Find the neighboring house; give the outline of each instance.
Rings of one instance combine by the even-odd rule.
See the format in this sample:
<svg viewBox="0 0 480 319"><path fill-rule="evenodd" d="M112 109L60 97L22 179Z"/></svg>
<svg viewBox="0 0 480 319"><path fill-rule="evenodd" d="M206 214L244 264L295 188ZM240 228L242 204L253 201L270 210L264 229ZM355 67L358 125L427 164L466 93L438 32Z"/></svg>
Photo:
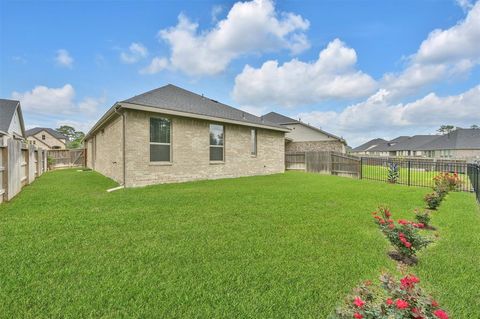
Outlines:
<svg viewBox="0 0 480 319"><path fill-rule="evenodd" d="M379 146L388 144L388 141L380 138L376 138L376 139L371 140L351 150L351 154L360 156L363 155L370 155L385 156L389 154L381 154L377 152L373 152L372 149Z"/></svg>
<svg viewBox="0 0 480 319"><path fill-rule="evenodd" d="M427 157L429 158L456 159L463 159L471 161L480 159L480 129L466 129L459 128L447 134L441 135L415 135L411 137L405 136L401 136L389 141L381 139L375 139L368 142L353 149L352 153L356 155L381 156Z"/></svg>
<svg viewBox="0 0 480 319"><path fill-rule="evenodd" d="M346 152L346 142L344 139L303 122L285 116L275 112L270 112L270 113L263 115L262 118L270 122L275 123L291 130L286 135L285 148L286 152L324 151L332 151L344 153Z"/></svg>
<svg viewBox="0 0 480 319"><path fill-rule="evenodd" d="M20 102L15 100L0 99L0 138L7 137L11 137L17 139L25 139L25 133L24 122L20 104Z"/></svg>
<svg viewBox="0 0 480 319"><path fill-rule="evenodd" d="M421 147L426 156L434 158L447 158L464 159L470 161L476 161L480 160L480 129L467 129L457 128L457 129L447 134L441 135Z"/></svg>
<svg viewBox="0 0 480 319"><path fill-rule="evenodd" d="M30 129L25 132L29 143L39 146L46 149L66 149L67 137L61 133L51 128L46 128L36 127L31 129Z"/></svg>
<svg viewBox="0 0 480 319"><path fill-rule="evenodd" d="M284 171L284 138L289 129L208 98L170 84L114 104L93 127L84 139L87 150L87 166L113 179L126 187L131 187L162 183L280 173Z"/></svg>

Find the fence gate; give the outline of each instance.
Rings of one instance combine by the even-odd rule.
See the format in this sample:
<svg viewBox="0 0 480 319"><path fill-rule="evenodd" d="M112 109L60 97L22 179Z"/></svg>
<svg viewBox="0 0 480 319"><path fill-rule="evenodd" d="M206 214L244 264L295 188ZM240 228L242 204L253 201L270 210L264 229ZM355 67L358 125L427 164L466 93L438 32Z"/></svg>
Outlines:
<svg viewBox="0 0 480 319"><path fill-rule="evenodd" d="M85 149L64 149L60 150L48 150L48 157L52 163L50 165L50 169L60 168L75 167L83 167L85 164Z"/></svg>

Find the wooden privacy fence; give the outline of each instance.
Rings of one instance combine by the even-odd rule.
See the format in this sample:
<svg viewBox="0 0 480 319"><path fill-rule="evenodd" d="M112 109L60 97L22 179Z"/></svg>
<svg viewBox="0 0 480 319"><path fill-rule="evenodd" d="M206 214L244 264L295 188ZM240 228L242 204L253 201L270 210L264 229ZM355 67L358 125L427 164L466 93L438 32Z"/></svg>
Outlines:
<svg viewBox="0 0 480 319"><path fill-rule="evenodd" d="M24 186L30 184L47 170L47 151L40 148L34 145L26 144L19 140L4 137L0 139L0 202L11 200L14 196L18 194Z"/></svg>
<svg viewBox="0 0 480 319"><path fill-rule="evenodd" d="M320 173L359 178L361 170L360 163L360 159L354 156L335 152L325 151L314 151L312 152L304 152L286 153L285 158L285 166L287 170L302 170L308 172Z"/></svg>
<svg viewBox="0 0 480 319"><path fill-rule="evenodd" d="M51 162L49 166L50 169L62 168L75 167L81 167L85 166L85 160L86 158L85 153L85 149L64 149L60 150L48 150L48 157Z"/></svg>

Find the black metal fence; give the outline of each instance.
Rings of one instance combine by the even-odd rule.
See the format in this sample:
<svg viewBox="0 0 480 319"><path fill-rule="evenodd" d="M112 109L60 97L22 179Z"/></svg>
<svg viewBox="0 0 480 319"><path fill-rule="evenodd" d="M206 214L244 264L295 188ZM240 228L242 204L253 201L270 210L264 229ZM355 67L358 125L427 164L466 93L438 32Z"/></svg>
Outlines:
<svg viewBox="0 0 480 319"><path fill-rule="evenodd" d="M449 173L457 173L460 180L459 191L476 192L478 199L479 189L479 165L475 164L471 164L461 161L432 160L422 159L381 158L367 157L361 157L361 178L389 182L389 172L396 171L396 183L412 186L429 187L434 187L434 182L433 178L440 173L448 172Z"/></svg>
<svg viewBox="0 0 480 319"><path fill-rule="evenodd" d="M478 201L480 204L480 164L468 164L467 169L467 175L469 178Z"/></svg>

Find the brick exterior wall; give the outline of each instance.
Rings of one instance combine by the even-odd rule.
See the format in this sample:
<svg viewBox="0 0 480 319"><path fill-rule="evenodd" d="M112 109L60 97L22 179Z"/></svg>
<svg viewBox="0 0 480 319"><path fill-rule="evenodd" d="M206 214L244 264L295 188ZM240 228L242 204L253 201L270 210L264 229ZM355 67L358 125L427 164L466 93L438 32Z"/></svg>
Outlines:
<svg viewBox="0 0 480 319"><path fill-rule="evenodd" d="M123 163L122 136L123 122L121 117L118 115L108 123L91 138L87 143L87 166L112 179L121 184L123 183Z"/></svg>
<svg viewBox="0 0 480 319"><path fill-rule="evenodd" d="M275 131L257 128L257 156L250 156L250 127L224 123L225 145L225 161L221 163L209 163L209 127L210 121L165 115L164 117L171 119L171 142L172 152L171 163L150 163L150 154L149 133L150 117L161 117L163 115L133 110L125 110L126 122L126 187L135 187L163 183L180 182L196 180L272 174L284 172L284 155L285 149L284 132ZM87 142L87 163L90 167L122 184L123 180L122 154L122 123L119 117L106 126Z"/></svg>
<svg viewBox="0 0 480 319"><path fill-rule="evenodd" d="M333 151L343 153L345 153L345 148L344 144L337 140L333 140L331 141L322 141L300 142L291 142L287 141L285 147L287 152L297 152L318 151Z"/></svg>

